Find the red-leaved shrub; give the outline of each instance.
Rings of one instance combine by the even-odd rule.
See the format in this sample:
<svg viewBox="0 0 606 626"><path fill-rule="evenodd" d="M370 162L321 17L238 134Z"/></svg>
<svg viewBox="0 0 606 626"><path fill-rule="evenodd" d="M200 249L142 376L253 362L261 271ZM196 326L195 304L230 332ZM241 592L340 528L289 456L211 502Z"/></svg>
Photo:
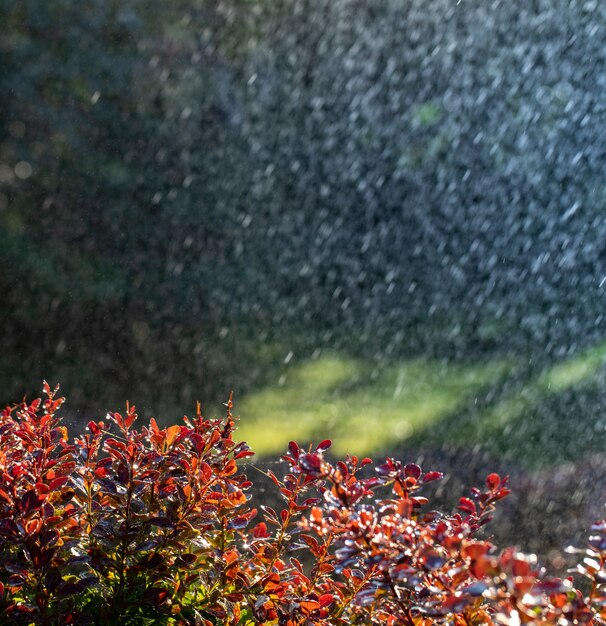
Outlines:
<svg viewBox="0 0 606 626"><path fill-rule="evenodd" d="M473 489L453 514L429 510L427 497L420 495L426 484L441 478L440 472L423 473L419 466L388 459L371 470L372 461L351 456L334 464L323 458L330 441L303 450L293 441L283 459L288 469L282 478L268 472L284 502L280 511L264 505L252 509L247 492L252 484L240 471L238 461L254 454L245 443L235 443L231 398L225 420L206 420L199 412L182 424L160 429L154 420L137 431L135 407L108 415L105 422L89 422L87 433L71 442L56 413L63 401L45 382L45 398L5 409L0 416L0 622L8 624L268 624L301 625L378 624L416 626L444 623L466 626L485 624L599 624L606 615L606 521L595 523L578 572L590 581L583 594L570 579L545 578L533 558L510 548L501 551L476 533L489 521L496 502L508 495L507 479L490 473L483 490Z"/></svg>

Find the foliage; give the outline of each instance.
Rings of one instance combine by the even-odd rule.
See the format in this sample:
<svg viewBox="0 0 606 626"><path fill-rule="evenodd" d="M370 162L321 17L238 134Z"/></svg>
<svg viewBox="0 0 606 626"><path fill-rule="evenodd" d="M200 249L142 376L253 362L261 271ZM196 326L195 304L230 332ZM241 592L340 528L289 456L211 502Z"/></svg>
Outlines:
<svg viewBox="0 0 606 626"><path fill-rule="evenodd" d="M125 414L109 413L106 422L89 421L87 433L71 442L56 413L64 400L45 383L46 398L6 408L0 416L0 606L5 623L38 624L219 624L375 624L428 626L432 624L556 624L597 623L606 613L606 520L594 525L580 572L592 583L585 595L573 586L573 579L545 578L532 557L508 548L498 554L494 545L477 534L491 518L496 503L508 494L507 479L490 473L484 490L473 489L470 497L462 497L456 514L428 510L428 499L419 493L428 483L443 477L439 472L423 472L419 466L388 459L368 473L372 460L350 457L332 464L323 457L330 440L304 451L293 441L283 459L288 469L283 479L269 472L285 503L279 512L266 505L254 510L246 493L252 485L237 463L254 454L245 443L235 443L231 398L225 420L206 420L200 413L178 425L160 429L154 420L137 431L135 407L127 405Z"/></svg>

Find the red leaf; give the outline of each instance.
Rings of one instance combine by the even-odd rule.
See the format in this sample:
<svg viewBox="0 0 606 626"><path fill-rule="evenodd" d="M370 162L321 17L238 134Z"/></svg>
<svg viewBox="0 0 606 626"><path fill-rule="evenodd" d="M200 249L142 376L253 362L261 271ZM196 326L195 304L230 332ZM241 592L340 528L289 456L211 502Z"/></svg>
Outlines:
<svg viewBox="0 0 606 626"><path fill-rule="evenodd" d="M170 447L174 443L181 432L181 428L179 425L175 425L168 428L166 432L166 448Z"/></svg>
<svg viewBox="0 0 606 626"><path fill-rule="evenodd" d="M322 608L330 605L334 600L334 598L332 594L328 593L319 597L318 600L319 603Z"/></svg>
<svg viewBox="0 0 606 626"><path fill-rule="evenodd" d="M394 472L395 468L392 458L387 458L385 462L381 465L376 468L376 472L381 476L389 476Z"/></svg>
<svg viewBox="0 0 606 626"><path fill-rule="evenodd" d="M48 493L50 490L49 486L44 483L38 481L35 485L36 490L39 495L42 496Z"/></svg>
<svg viewBox="0 0 606 626"><path fill-rule="evenodd" d="M272 508L270 506L262 505L261 508L265 513L266 514L265 516L268 521L271 521L277 524L278 522L278 517L276 511Z"/></svg>
<svg viewBox="0 0 606 626"><path fill-rule="evenodd" d="M161 432L154 417L153 419L153 416L150 420L150 427L153 435L157 435Z"/></svg>
<svg viewBox="0 0 606 626"><path fill-rule="evenodd" d="M203 452L206 442L204 438L200 434L192 432L189 437L195 448L197 453L200 454ZM157 424L156 427L157 430Z"/></svg>
<svg viewBox="0 0 606 626"><path fill-rule="evenodd" d="M488 554L493 546L492 544L486 541L470 541L464 543L461 549L461 555L465 558L476 560Z"/></svg>
<svg viewBox="0 0 606 626"><path fill-rule="evenodd" d="M444 600L442 604L443 608L449 612L457 613L461 613L466 606L473 602L473 598L467 596L451 595Z"/></svg>
<svg viewBox="0 0 606 626"><path fill-rule="evenodd" d="M401 498L397 503L396 510L403 518L408 519L410 518L413 510L413 505L412 501L407 498Z"/></svg>
<svg viewBox="0 0 606 626"><path fill-rule="evenodd" d="M125 422L127 430L128 429L129 429L137 418L138 417L137 415L135 406L128 406L127 411L127 416Z"/></svg>
<svg viewBox="0 0 606 626"><path fill-rule="evenodd" d="M304 600L300 602L300 608L303 614L306 615L320 608L319 602L311 600Z"/></svg>
<svg viewBox="0 0 606 626"><path fill-rule="evenodd" d="M475 516L476 512L476 507L474 502L468 498L462 497L461 496L458 509L466 512Z"/></svg>
<svg viewBox="0 0 606 626"><path fill-rule="evenodd" d="M441 479L445 475L441 472L435 471L430 471L424 475L422 481L424 482L428 482Z"/></svg>
<svg viewBox="0 0 606 626"><path fill-rule="evenodd" d="M496 499L501 499L505 497L511 493L511 491L507 488L500 488L496 494Z"/></svg>
<svg viewBox="0 0 606 626"><path fill-rule="evenodd" d="M401 482L402 481L397 480L393 485L393 492L400 497L407 497L407 492L403 486Z"/></svg>
<svg viewBox="0 0 606 626"><path fill-rule="evenodd" d="M42 524L42 520L38 518L35 518L24 523L25 530L28 535L32 535L36 534L41 530Z"/></svg>
<svg viewBox="0 0 606 626"><path fill-rule="evenodd" d="M199 467L199 471L206 482L210 481L211 478L213 474L212 468L206 462L202 461L201 460Z"/></svg>
<svg viewBox="0 0 606 626"><path fill-rule="evenodd" d="M349 470L346 464L342 461L337 461L337 466L343 477L346 478L349 474Z"/></svg>
<svg viewBox="0 0 606 626"><path fill-rule="evenodd" d="M300 537L309 547L313 555L317 557L320 553L318 540L311 536L303 533Z"/></svg>
<svg viewBox="0 0 606 626"><path fill-rule="evenodd" d="M569 581L566 581L559 578L548 578L535 584L533 591L550 595L561 593L566 593L571 590L571 585Z"/></svg>
<svg viewBox="0 0 606 626"><path fill-rule="evenodd" d="M9 605L9 606L6 610L7 615L13 616L14 615L22 621L24 616L28 619L27 623L31 623L31 618L28 617L33 614L34 610L22 604L13 603ZM17 585L10 585L13 586L19 586ZM9 577L9 582L11 580Z"/></svg>
<svg viewBox="0 0 606 626"><path fill-rule="evenodd" d="M422 506L428 503L428 499L424 497L420 496L415 496L417 497L411 497L410 499L413 505L413 506L418 507Z"/></svg>
<svg viewBox="0 0 606 626"><path fill-rule="evenodd" d="M239 459L254 456L255 452L249 449L250 450L243 450L236 454L234 458Z"/></svg>
<svg viewBox="0 0 606 626"><path fill-rule="evenodd" d="M317 446L316 451L319 452L323 452L329 448L332 444L331 440L327 439L325 439Z"/></svg>
<svg viewBox="0 0 606 626"><path fill-rule="evenodd" d="M260 522L253 528L252 533L254 538L266 538L270 536L270 534L267 529L267 525L263 522Z"/></svg>
<svg viewBox="0 0 606 626"><path fill-rule="evenodd" d="M121 429L125 428L124 427L124 422L122 416L119 412L114 412L116 413L109 414L110 416Z"/></svg>
<svg viewBox="0 0 606 626"><path fill-rule="evenodd" d="M230 564L237 562L239 557L238 551L234 549L231 549L224 553L223 556L224 561L229 565Z"/></svg>
<svg viewBox="0 0 606 626"><path fill-rule="evenodd" d="M249 521L249 517L245 515L241 515L232 518L228 523L228 528L233 529L239 530L245 528Z"/></svg>
<svg viewBox="0 0 606 626"><path fill-rule="evenodd" d="M80 582L69 582L62 585L58 590L57 595L61 597L80 594L86 589L85 585Z"/></svg>
<svg viewBox="0 0 606 626"><path fill-rule="evenodd" d="M21 509L23 514L26 515L37 509L39 509L44 501L44 498L39 496L35 490L29 490L22 496L20 504L21 504Z"/></svg>
<svg viewBox="0 0 606 626"><path fill-rule="evenodd" d="M418 479L421 474L421 467L416 464L413 463L405 465L404 472L407 477L412 477Z"/></svg>
<svg viewBox="0 0 606 626"><path fill-rule="evenodd" d="M304 507L314 506L320 504L322 502L321 498L313 497L311 498L307 498L303 503Z"/></svg>
<svg viewBox="0 0 606 626"><path fill-rule="evenodd" d="M153 587L146 590L143 595L142 599L144 603L153 605L154 607L158 607L165 603L168 599L169 595L167 590L162 588L153 588Z"/></svg>
<svg viewBox="0 0 606 626"><path fill-rule="evenodd" d="M300 461L300 465L302 469L310 474L319 474L321 470L322 464L322 460L319 454L307 453L302 456Z"/></svg>
<svg viewBox="0 0 606 626"><path fill-rule="evenodd" d="M101 466L97 466L94 472L95 476L102 479L107 477L109 473L106 467Z"/></svg>
<svg viewBox="0 0 606 626"><path fill-rule="evenodd" d="M488 487L490 490L494 490L498 488L501 483L501 478L499 474L495 473L490 473L486 479L486 483Z"/></svg>

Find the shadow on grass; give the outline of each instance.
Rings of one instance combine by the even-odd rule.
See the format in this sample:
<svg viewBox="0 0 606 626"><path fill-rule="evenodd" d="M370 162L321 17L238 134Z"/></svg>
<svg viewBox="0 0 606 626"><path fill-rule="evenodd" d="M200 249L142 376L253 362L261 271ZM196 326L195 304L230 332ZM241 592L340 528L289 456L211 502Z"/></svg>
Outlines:
<svg viewBox="0 0 606 626"><path fill-rule="evenodd" d="M606 422L595 409L604 405L606 398L604 391L603 366L606 362L606 343L602 343L577 355L546 368L533 377L511 386L491 402L485 398L478 404L465 406L464 410L445 417L437 428L428 427L417 433L407 444L441 445L444 441L455 447L478 445L492 457L505 457L528 469L536 469L553 463L578 460L590 453L603 450L606 443Z"/></svg>

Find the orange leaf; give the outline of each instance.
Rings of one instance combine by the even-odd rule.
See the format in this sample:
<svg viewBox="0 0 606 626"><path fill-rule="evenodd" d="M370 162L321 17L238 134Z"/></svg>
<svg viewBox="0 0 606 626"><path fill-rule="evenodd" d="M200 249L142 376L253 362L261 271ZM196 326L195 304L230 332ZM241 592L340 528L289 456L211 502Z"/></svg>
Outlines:
<svg viewBox="0 0 606 626"><path fill-rule="evenodd" d="M174 443L181 431L181 426L175 425L168 428L166 432L166 446L169 447Z"/></svg>

